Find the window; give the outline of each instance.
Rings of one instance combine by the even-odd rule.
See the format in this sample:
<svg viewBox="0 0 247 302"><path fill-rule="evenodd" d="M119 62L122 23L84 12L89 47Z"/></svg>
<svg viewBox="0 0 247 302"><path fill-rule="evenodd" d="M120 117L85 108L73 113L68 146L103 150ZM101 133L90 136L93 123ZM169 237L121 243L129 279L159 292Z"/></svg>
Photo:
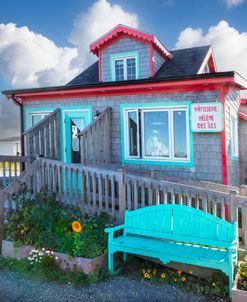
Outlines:
<svg viewBox="0 0 247 302"><path fill-rule="evenodd" d="M237 117L231 117L230 122L230 129L231 147L231 156L234 158L238 158L239 154L238 141L238 121Z"/></svg>
<svg viewBox="0 0 247 302"><path fill-rule="evenodd" d="M30 117L29 121L30 119L29 125L30 123L30 127L34 126L36 124L48 115L51 112L46 112L42 113L44 112L40 113L41 112L37 113L30 113Z"/></svg>
<svg viewBox="0 0 247 302"><path fill-rule="evenodd" d="M139 57L138 52L130 52L132 53L124 54L112 55L111 58L112 81L134 80L139 78L138 70L139 66Z"/></svg>
<svg viewBox="0 0 247 302"><path fill-rule="evenodd" d="M179 107L170 107L134 108L123 108L124 124L124 146L125 159L136 159L145 160L189 162L190 160L190 140L189 129L188 106L183 106Z"/></svg>

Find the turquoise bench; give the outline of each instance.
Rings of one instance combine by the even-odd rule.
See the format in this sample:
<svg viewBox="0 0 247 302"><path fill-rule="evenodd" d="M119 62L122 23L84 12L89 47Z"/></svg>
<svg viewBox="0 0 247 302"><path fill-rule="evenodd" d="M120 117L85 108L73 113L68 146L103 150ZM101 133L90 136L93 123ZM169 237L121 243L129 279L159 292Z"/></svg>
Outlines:
<svg viewBox="0 0 247 302"><path fill-rule="evenodd" d="M229 278L229 292L231 296L234 273L237 261L236 223L227 222L219 218L207 213L185 205L168 204L164 205L150 206L135 210L125 212L124 224L115 227L104 229L108 234L108 268L111 273L114 273L114 254L117 252L123 252L123 258L126 262L128 254L140 255L159 259L162 263L166 264L172 261L193 265L217 269L223 271ZM114 232L123 229L123 235L114 238Z"/></svg>

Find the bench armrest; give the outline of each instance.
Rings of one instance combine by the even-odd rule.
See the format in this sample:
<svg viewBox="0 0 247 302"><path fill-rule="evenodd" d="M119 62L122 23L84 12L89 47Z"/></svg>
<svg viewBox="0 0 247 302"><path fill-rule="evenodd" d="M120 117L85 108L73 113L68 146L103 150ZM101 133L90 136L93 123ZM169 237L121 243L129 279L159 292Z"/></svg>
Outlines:
<svg viewBox="0 0 247 302"><path fill-rule="evenodd" d="M108 241L111 242L114 238L114 232L117 231L118 231L124 228L126 226L123 224L121 225L109 228L107 228L104 230L107 234L108 232Z"/></svg>
<svg viewBox="0 0 247 302"><path fill-rule="evenodd" d="M236 253L237 251L237 242L239 241L235 240L231 243L231 244L228 249L230 253Z"/></svg>
<svg viewBox="0 0 247 302"><path fill-rule="evenodd" d="M112 233L119 230L123 229L125 226L124 224L121 225L109 228L107 228L103 231L107 233Z"/></svg>

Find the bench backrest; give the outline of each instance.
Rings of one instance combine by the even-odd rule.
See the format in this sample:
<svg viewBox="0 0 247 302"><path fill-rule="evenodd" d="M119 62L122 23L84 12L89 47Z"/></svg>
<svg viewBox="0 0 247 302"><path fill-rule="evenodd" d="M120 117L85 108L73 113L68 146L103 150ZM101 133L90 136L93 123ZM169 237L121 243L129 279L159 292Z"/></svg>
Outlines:
<svg viewBox="0 0 247 302"><path fill-rule="evenodd" d="M163 205L149 206L133 211L126 211L125 216L125 232L127 233L136 234L158 238L166 239L196 244L205 245L223 248L227 248L232 241L236 240L236 223L231 223L207 213L185 205L169 204Z"/></svg>

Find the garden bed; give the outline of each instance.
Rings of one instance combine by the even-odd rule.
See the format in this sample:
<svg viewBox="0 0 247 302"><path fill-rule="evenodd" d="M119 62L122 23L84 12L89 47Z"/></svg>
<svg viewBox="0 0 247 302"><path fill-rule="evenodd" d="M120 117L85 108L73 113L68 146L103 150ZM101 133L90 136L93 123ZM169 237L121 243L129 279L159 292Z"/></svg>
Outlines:
<svg viewBox="0 0 247 302"><path fill-rule="evenodd" d="M232 291L232 301L235 302L246 302L247 300L247 291L239 289L238 286L240 277L238 273L235 278L235 279Z"/></svg>
<svg viewBox="0 0 247 302"><path fill-rule="evenodd" d="M246 302L247 300L247 256L245 256L243 260L239 262L239 268L235 278L232 292L233 302Z"/></svg>
<svg viewBox="0 0 247 302"><path fill-rule="evenodd" d="M67 207L57 202L55 196L44 191L36 195L34 200L30 201L27 196L24 188L15 198L19 207L6 215L4 228L5 240L3 244L3 255L6 257L17 258L32 258L29 252L36 251L42 253L46 256L54 256L53 260L61 269L70 271L75 270L81 271L88 274L97 267L106 266L107 256L107 236L104 230L106 227L111 226L109 216L104 213L99 215L91 216L78 208L71 207ZM47 255L45 251L50 251Z"/></svg>
<svg viewBox="0 0 247 302"><path fill-rule="evenodd" d="M60 268L65 271L74 271L74 270L88 274L96 270L107 265L107 254L103 254L93 259L78 257L71 257L63 253L54 252L55 264ZM15 247L13 242L4 240L3 243L3 251L2 256L8 258L19 259L28 258L32 250L35 250L35 248L31 246L25 246Z"/></svg>

